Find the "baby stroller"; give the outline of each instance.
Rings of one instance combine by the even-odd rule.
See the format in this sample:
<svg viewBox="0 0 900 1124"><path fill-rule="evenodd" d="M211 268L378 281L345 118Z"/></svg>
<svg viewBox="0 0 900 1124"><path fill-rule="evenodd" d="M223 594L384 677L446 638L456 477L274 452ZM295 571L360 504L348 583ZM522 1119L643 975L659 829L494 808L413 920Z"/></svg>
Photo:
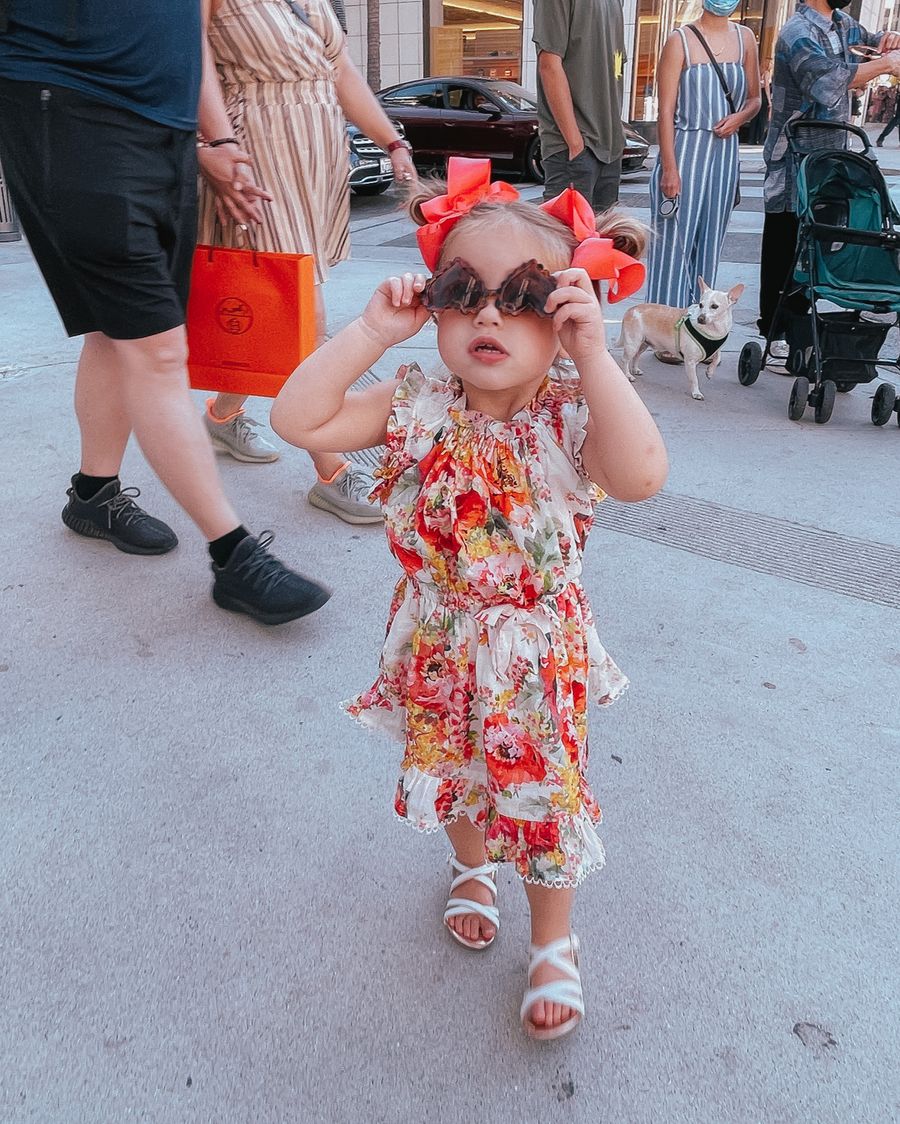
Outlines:
<svg viewBox="0 0 900 1124"><path fill-rule="evenodd" d="M768 357L772 340L784 335L788 344L788 370L796 376L787 410L791 420L800 420L808 404L814 408L815 421L822 425L830 419L837 393L874 380L880 366L900 371L900 359L878 358L890 328L900 322L900 232L896 228L900 218L892 203L880 169L868 155L870 144L864 131L849 124L798 120L786 125L786 137L797 166L799 232L790 285L782 292L764 350L754 341L742 347L737 373L741 385L753 385ZM884 425L898 409L894 386L881 382L874 396L871 417L875 425ZM808 314L791 313L790 299L801 293L811 304ZM836 303L843 311L819 312L817 301ZM862 152L849 150L852 137L862 142Z"/></svg>

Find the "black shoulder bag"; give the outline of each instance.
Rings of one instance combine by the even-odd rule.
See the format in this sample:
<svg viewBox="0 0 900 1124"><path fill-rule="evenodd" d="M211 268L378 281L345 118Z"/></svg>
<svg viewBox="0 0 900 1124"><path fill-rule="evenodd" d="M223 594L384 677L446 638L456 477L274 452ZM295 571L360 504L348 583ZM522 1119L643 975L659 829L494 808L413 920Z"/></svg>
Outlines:
<svg viewBox="0 0 900 1124"><path fill-rule="evenodd" d="M721 84L727 103L732 114L737 112L731 92L726 81L720 65L714 56L705 38L695 25L689 24L689 28L696 36L705 50ZM733 207L735 208L741 203L740 184L739 180L735 192Z"/></svg>

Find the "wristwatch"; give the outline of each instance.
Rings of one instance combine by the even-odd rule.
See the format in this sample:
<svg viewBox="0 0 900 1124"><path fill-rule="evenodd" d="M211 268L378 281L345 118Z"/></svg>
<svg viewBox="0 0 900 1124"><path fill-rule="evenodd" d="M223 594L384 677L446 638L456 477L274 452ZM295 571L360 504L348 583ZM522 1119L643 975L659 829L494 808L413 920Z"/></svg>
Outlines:
<svg viewBox="0 0 900 1124"><path fill-rule="evenodd" d="M401 148L405 148L408 152L412 153L412 147L406 139L399 138L393 141L387 146L386 151L390 154Z"/></svg>

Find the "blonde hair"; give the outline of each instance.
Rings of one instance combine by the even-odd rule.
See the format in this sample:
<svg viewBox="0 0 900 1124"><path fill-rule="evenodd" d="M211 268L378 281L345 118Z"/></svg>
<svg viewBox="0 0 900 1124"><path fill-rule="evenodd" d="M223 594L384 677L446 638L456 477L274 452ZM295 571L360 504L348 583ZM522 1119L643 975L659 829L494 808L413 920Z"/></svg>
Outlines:
<svg viewBox="0 0 900 1124"><path fill-rule="evenodd" d="M571 263L573 253L578 243L571 229L561 221L541 210L537 204L521 200L504 203L488 201L476 205L454 225L442 246L438 265L452 254L452 245L459 232L488 229L501 221L526 229L544 248L542 265L551 271L567 268ZM636 258L641 257L645 251L649 232L645 225L621 208L613 207L595 217L596 230L601 237L611 239L615 248ZM417 225L425 225L428 221L422 213L422 204L446 193L446 183L437 179L424 179L408 202L408 213Z"/></svg>

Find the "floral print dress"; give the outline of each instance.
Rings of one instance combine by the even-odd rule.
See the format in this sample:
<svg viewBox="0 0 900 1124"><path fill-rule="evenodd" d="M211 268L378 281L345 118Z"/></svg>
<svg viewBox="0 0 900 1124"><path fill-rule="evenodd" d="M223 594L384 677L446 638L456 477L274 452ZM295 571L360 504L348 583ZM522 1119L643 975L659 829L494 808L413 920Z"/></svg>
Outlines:
<svg viewBox="0 0 900 1124"><path fill-rule="evenodd" d="M525 880L550 886L573 886L605 860L595 828L601 814L587 781L587 701L610 704L628 683L601 645L580 579L581 555L599 493L582 468L579 451L584 439L588 411L578 385L553 369L530 404L507 423L467 409L465 395L455 376L429 377L412 365L395 392L378 487L390 548L404 570L392 601L379 675L373 686L344 707L353 717L400 740L406 746L394 805L399 816L421 830L434 830L464 815L485 830L488 860L511 862Z"/></svg>

